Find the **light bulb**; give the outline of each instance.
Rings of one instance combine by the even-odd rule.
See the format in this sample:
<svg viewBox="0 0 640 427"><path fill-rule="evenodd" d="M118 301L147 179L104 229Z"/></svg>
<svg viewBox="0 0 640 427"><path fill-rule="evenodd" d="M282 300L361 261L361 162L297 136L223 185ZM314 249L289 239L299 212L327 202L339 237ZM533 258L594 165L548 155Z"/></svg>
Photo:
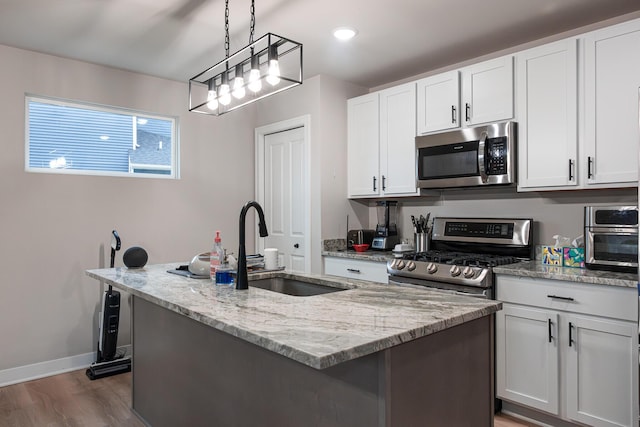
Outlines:
<svg viewBox="0 0 640 427"><path fill-rule="evenodd" d="M215 90L209 90L208 93L207 103L207 107L211 110L214 110L218 108L218 99L217 101Z"/></svg>
<svg viewBox="0 0 640 427"><path fill-rule="evenodd" d="M245 96L246 92L244 85L244 81L243 77L239 76L234 79L234 83L232 95L237 99L241 99Z"/></svg>
<svg viewBox="0 0 640 427"><path fill-rule="evenodd" d="M220 103L221 104L225 106L229 104L231 101L230 89L228 83L224 83L220 86L219 90L218 99Z"/></svg>
<svg viewBox="0 0 640 427"><path fill-rule="evenodd" d="M246 93L246 90L244 86L243 69L242 65L238 64L235 68L235 75L232 94L236 99L240 99L244 97Z"/></svg>
<svg viewBox="0 0 640 427"><path fill-rule="evenodd" d="M249 88L252 92L258 92L262 89L262 85L260 73L259 69L250 69L248 89Z"/></svg>
<svg viewBox="0 0 640 427"><path fill-rule="evenodd" d="M266 78L267 82L274 86L280 82L280 71L279 67L278 60L274 59L269 60L268 74Z"/></svg>

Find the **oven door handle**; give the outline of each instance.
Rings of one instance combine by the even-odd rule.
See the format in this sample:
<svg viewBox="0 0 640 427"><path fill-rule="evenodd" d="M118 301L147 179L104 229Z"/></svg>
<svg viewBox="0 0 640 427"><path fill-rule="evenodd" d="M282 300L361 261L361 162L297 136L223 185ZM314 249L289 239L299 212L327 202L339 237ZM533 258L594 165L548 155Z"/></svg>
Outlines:
<svg viewBox="0 0 640 427"><path fill-rule="evenodd" d="M395 285L407 287L417 288L428 289L450 293L457 295L465 296L469 296L479 298L489 299L488 289L483 289L482 292L476 293L465 292L456 290L446 289L441 288L434 286L426 286L419 284L415 284L404 282L394 281L390 275L388 281L388 285Z"/></svg>
<svg viewBox="0 0 640 427"><path fill-rule="evenodd" d="M482 131L480 139L478 146L478 168L481 179L483 183L486 183L488 179L485 166L485 162L486 152L485 153L486 142L488 135L486 131Z"/></svg>
<svg viewBox="0 0 640 427"><path fill-rule="evenodd" d="M458 291L453 291L455 294L463 296L472 296L472 297L488 299L487 291L486 289L479 293L470 293Z"/></svg>

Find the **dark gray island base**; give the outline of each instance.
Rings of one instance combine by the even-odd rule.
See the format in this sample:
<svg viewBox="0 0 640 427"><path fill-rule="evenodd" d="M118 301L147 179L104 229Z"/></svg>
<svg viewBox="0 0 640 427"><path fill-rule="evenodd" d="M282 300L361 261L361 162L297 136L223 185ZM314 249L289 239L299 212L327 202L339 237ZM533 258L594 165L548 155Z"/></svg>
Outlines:
<svg viewBox="0 0 640 427"><path fill-rule="evenodd" d="M268 427L305 426L347 427L368 426L420 427L431 426L491 426L493 421L492 358L492 335L493 315L480 318L446 330L321 370L315 369L217 330L134 296L133 317L133 408L146 422L155 427L184 425L237 427L258 426Z"/></svg>
<svg viewBox="0 0 640 427"><path fill-rule="evenodd" d="M151 426L291 427L295 426L362 427L491 426L493 422L493 314L502 307L500 302L432 290L411 288L332 277L275 272L255 274L253 280L267 278L298 281L340 289L339 291L301 297L270 291L250 285L246 291L166 273L176 264L164 264L135 269L123 268L88 270L87 275L132 294L133 360L133 410Z"/></svg>

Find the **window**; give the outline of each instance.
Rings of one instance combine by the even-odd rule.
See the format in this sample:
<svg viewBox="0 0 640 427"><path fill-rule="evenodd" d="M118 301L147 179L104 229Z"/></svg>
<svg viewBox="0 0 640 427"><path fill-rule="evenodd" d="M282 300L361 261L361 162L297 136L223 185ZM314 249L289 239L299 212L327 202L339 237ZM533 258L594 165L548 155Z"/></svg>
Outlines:
<svg viewBox="0 0 640 427"><path fill-rule="evenodd" d="M64 173L92 175L132 176L178 178L177 143L176 118L135 112L130 110L37 97L27 95L26 100L26 170L32 172Z"/></svg>

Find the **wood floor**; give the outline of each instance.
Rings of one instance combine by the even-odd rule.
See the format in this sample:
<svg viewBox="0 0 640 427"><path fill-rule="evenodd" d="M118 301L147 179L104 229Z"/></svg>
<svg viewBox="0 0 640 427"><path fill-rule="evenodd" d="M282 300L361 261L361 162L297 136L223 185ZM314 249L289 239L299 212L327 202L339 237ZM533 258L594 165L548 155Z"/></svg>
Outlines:
<svg viewBox="0 0 640 427"><path fill-rule="evenodd" d="M84 369L59 375L0 388L0 427L79 427L84 426L93 427L112 426L135 427L144 425L130 409L131 384L131 373L127 373L92 381L86 377ZM534 425L503 415L497 415L495 419L495 427L529 427Z"/></svg>

